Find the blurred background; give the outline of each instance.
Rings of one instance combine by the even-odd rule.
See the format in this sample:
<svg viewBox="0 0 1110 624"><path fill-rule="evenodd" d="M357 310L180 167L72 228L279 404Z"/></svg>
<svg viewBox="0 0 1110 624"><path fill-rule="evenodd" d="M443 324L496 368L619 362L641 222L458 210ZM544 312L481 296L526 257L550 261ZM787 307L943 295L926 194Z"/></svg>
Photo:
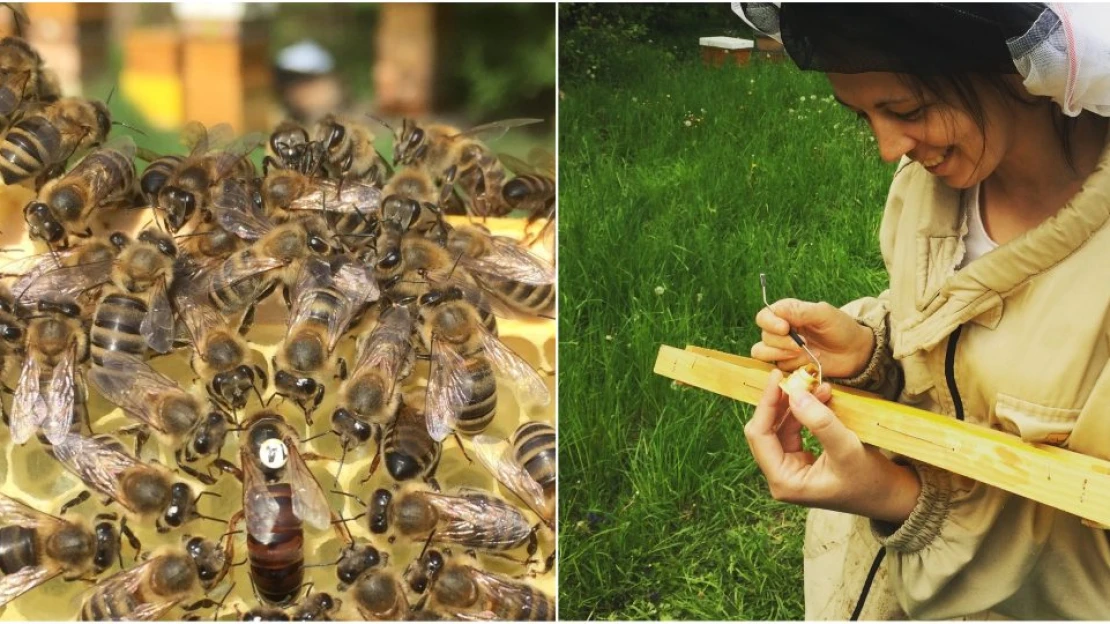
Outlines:
<svg viewBox="0 0 1110 624"><path fill-rule="evenodd" d="M134 3L14 3L27 17L17 21L12 10L0 10L0 32L23 35L60 77L63 93L110 101L113 118L146 134L119 128L114 132L135 135L138 144L159 153L183 151L177 133L186 121L196 120L208 125L227 122L238 132L269 131L287 116L309 123L327 113L372 114L393 122L403 117L440 120L464 128L509 117L542 117L545 123L511 131L494 146L496 151L522 155L537 145L554 152L555 104L555 4L466 4ZM383 129L379 148L387 149L391 141Z"/></svg>

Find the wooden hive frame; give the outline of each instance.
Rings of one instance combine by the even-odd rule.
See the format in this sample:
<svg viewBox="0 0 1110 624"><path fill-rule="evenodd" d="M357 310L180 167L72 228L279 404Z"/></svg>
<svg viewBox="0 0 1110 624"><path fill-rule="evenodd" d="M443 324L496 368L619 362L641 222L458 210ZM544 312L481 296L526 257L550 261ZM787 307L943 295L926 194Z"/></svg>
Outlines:
<svg viewBox="0 0 1110 624"><path fill-rule="evenodd" d="M1093 523L1110 526L1110 462L1054 446L1028 443L1013 435L886 400L872 394L835 385L829 404L840 420L864 442L990 485L1076 515ZM683 350L664 345L660 349L654 368L655 373L682 383L754 405L758 404L773 367L760 361L690 345Z"/></svg>

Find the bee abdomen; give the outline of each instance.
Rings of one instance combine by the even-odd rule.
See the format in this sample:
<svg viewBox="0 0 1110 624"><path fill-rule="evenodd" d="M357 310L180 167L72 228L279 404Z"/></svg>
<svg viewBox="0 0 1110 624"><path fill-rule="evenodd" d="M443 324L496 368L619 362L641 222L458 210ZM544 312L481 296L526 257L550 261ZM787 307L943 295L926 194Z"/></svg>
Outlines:
<svg viewBox="0 0 1110 624"><path fill-rule="evenodd" d="M395 480L402 481L422 476L426 477L434 474L441 456L441 445L430 436L424 418L411 418L399 415L387 430L383 444L383 454L388 471Z"/></svg>
<svg viewBox="0 0 1110 624"><path fill-rule="evenodd" d="M33 529L20 526L6 526L0 529L0 570L6 575L12 574L25 567L38 565L40 558L36 542L37 532Z"/></svg>
<svg viewBox="0 0 1110 624"><path fill-rule="evenodd" d="M495 416L497 399L496 381L491 364L483 355L467 358L464 365L465 370L464 374L468 381L471 400L460 412L456 429L462 433L469 435L474 435L481 432L487 428Z"/></svg>
<svg viewBox="0 0 1110 624"><path fill-rule="evenodd" d="M250 562L250 572L259 594L264 600L277 605L287 604L298 594L304 580L303 531L301 521L293 514L291 486L285 482L267 485L270 495L279 505L278 517L272 530L272 539L267 543L262 543L248 533L248 554Z"/></svg>
<svg viewBox="0 0 1110 624"><path fill-rule="evenodd" d="M60 137L56 129L48 120L40 116L35 116L22 121L10 130L0 145L0 176L6 184L14 184L36 175L48 166L46 160L60 142Z"/></svg>
<svg viewBox="0 0 1110 624"><path fill-rule="evenodd" d="M117 621L129 619L139 606L140 602L137 597L127 592L110 592L99 588L88 598L81 610L81 621Z"/></svg>
<svg viewBox="0 0 1110 624"><path fill-rule="evenodd" d="M492 278L485 278L485 282L492 293L506 305L519 312L532 315L550 315L554 312L556 297L556 290L554 284L529 284L512 280Z"/></svg>
<svg viewBox="0 0 1110 624"><path fill-rule="evenodd" d="M141 333L142 322L147 312L147 305L140 299L122 294L114 293L103 297L97 307L94 316L93 326L90 333L91 351L92 360L97 365L102 365L104 351L118 351L142 357L145 353L146 345Z"/></svg>
<svg viewBox="0 0 1110 624"><path fill-rule="evenodd" d="M534 480L544 488L545 494L550 490L553 495L556 478L556 436L554 428L544 423L534 422L522 424L513 436L514 454L517 461Z"/></svg>
<svg viewBox="0 0 1110 624"><path fill-rule="evenodd" d="M554 620L554 602L550 597L533 587L521 584L521 593L520 608L518 613L505 614L505 619L532 621L549 621Z"/></svg>

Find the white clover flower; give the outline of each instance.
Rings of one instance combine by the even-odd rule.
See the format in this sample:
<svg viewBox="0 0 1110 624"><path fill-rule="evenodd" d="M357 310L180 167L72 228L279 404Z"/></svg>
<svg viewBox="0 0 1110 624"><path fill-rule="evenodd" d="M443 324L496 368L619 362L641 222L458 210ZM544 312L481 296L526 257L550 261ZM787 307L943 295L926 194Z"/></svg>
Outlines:
<svg viewBox="0 0 1110 624"><path fill-rule="evenodd" d="M613 336L608 334L604 336L606 341L611 341L613 340Z"/></svg>
<svg viewBox="0 0 1110 624"><path fill-rule="evenodd" d="M655 287L654 292L657 296L662 296L665 292L665 287L660 285L660 286Z"/></svg>
<svg viewBox="0 0 1110 624"><path fill-rule="evenodd" d="M804 103L806 99L806 98L804 95L800 97L800 101Z"/></svg>
<svg viewBox="0 0 1110 624"><path fill-rule="evenodd" d="M684 125L689 128L692 124L691 120L688 119L684 121Z"/></svg>
<svg viewBox="0 0 1110 624"><path fill-rule="evenodd" d="M638 101L636 97L634 95L631 99L633 103L636 103Z"/></svg>
<svg viewBox="0 0 1110 624"><path fill-rule="evenodd" d="M815 95L811 95L810 98L810 100L816 100L817 98L817 96Z"/></svg>
<svg viewBox="0 0 1110 624"><path fill-rule="evenodd" d="M696 299L699 303L703 300L704 294L700 292L696 294Z"/></svg>

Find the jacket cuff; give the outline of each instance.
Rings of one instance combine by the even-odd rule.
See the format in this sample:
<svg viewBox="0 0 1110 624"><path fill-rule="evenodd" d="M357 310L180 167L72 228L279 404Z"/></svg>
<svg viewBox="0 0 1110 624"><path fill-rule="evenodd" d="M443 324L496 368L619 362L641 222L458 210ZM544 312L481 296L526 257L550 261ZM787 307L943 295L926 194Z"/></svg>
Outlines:
<svg viewBox="0 0 1110 624"><path fill-rule="evenodd" d="M902 370L893 356L889 341L889 333L885 316L871 323L859 318L857 322L873 331L875 339L875 345L870 359L862 372L853 377L829 380L839 384L871 392L890 400L895 400L901 392L904 384Z"/></svg>
<svg viewBox="0 0 1110 624"><path fill-rule="evenodd" d="M925 548L938 536L949 513L952 491L950 476L948 472L923 464L907 462L917 473L921 483L921 491L916 505L908 518L900 525L887 522L871 520L871 529L876 538L887 548L901 554L909 554L917 552Z"/></svg>

